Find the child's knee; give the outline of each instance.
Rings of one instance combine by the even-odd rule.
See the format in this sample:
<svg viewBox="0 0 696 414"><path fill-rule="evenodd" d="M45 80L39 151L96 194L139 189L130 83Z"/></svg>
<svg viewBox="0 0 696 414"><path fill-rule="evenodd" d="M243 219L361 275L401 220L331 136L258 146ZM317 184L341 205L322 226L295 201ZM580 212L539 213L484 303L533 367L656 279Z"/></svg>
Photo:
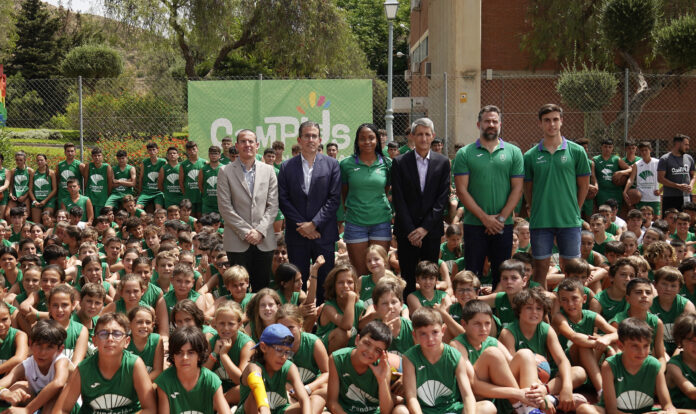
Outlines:
<svg viewBox="0 0 696 414"><path fill-rule="evenodd" d="M392 409L392 414L409 414L409 412L406 406L402 404L398 404L400 405L395 406L393 410Z"/></svg>
<svg viewBox="0 0 696 414"><path fill-rule="evenodd" d="M490 401L486 400L484 400L476 402L476 413L479 414L496 414L497 410L494 404Z"/></svg>

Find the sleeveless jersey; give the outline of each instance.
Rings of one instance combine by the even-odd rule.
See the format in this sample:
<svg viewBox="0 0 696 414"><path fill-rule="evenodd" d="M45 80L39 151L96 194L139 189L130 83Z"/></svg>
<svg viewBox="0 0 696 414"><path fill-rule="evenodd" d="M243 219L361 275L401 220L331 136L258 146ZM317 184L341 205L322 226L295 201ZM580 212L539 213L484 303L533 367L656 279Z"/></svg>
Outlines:
<svg viewBox="0 0 696 414"><path fill-rule="evenodd" d="M418 290L412 292L420 302L421 306L426 307L432 308L436 304L440 304L445 297L446 296L446 292L439 290L435 290L433 298L429 300L429 299L425 298L422 293Z"/></svg>
<svg viewBox="0 0 696 414"><path fill-rule="evenodd" d="M175 366L171 366L162 373L155 381L158 386L168 397L169 405L171 414L181 414L185 413L198 414L214 414L212 401L215 393L221 384L220 379L205 367L201 367L198 380L193 388L189 391L184 388L178 378Z"/></svg>
<svg viewBox="0 0 696 414"><path fill-rule="evenodd" d="M604 160L601 155L597 155L593 159L595 166L596 177L599 191L604 191L613 192L620 191L622 190L612 183L613 172L619 171L619 157L616 155L611 155L608 160Z"/></svg>
<svg viewBox="0 0 696 414"><path fill-rule="evenodd" d="M133 378L133 370L138 357L127 351L124 351L121 360L121 365L112 378L105 379L98 366L98 352L82 361L78 366L81 378L81 390L82 406L80 410L80 414L129 414L138 412L141 408L137 393L135 389Z"/></svg>
<svg viewBox="0 0 696 414"><path fill-rule="evenodd" d="M140 357L143 361L149 374L153 369L156 351L160 339L160 335L156 333L151 333L148 337L145 345L142 350L138 350L134 343L131 333L131 340L127 349L129 351L135 355Z"/></svg>
<svg viewBox="0 0 696 414"><path fill-rule="evenodd" d="M346 413L379 413L379 386L376 378L369 368L362 374L358 374L352 364L350 356L355 347L348 347L333 352L330 357L333 359L338 375L339 385L339 393L338 402Z"/></svg>
<svg viewBox="0 0 696 414"><path fill-rule="evenodd" d="M675 351L677 346L673 338L672 331L674 323L679 316L683 313L688 300L684 296L677 295L674 300L670 309L669 310L665 310L660 306L658 297L654 298L653 303L650 309L650 313L656 315L659 319L663 321L664 329L663 338L666 351L670 355Z"/></svg>
<svg viewBox="0 0 696 414"><path fill-rule="evenodd" d="M252 342L252 339L245 333L238 329L236 339L227 353L233 363L238 366L240 363L241 351L248 342ZM223 389L225 392L237 384L232 381L224 367L219 361L214 364L212 370L222 381ZM216 332L213 337L209 339L210 349L214 349L215 344L220 338L219 334Z"/></svg>
<svg viewBox="0 0 696 414"><path fill-rule="evenodd" d="M10 327L6 336L2 341L2 344L0 344L0 364L5 362L15 356L16 349L15 340L17 332L17 328Z"/></svg>
<svg viewBox="0 0 696 414"><path fill-rule="evenodd" d="M456 303L451 304L448 310L448 312L453 319L458 323L461 323L461 319L462 313L463 310L461 304L458 302L454 302Z"/></svg>
<svg viewBox="0 0 696 414"><path fill-rule="evenodd" d="M621 411L627 413L641 413L650 410L654 402L656 379L661 367L660 362L652 356L648 356L637 373L634 375L629 373L625 368L622 362L622 352L605 359L613 371L617 408ZM604 407L604 398L602 398L599 405Z"/></svg>
<svg viewBox="0 0 696 414"><path fill-rule="evenodd" d="M69 165L66 160L59 162L58 167L58 178L57 176L59 190L58 191L59 201L65 198L69 198L69 194L67 190L67 180L72 177L78 178L78 184L81 188L82 184L80 179L80 168L79 170L80 161L76 159Z"/></svg>
<svg viewBox="0 0 696 414"><path fill-rule="evenodd" d="M460 352L447 344L443 344L443 350L441 356L436 363L431 364L422 352L420 345L416 345L404 354L414 366L416 375L417 397L423 414L457 413L462 412L463 405L456 377L454 373L461 356Z"/></svg>
<svg viewBox="0 0 696 414"><path fill-rule="evenodd" d="M531 338L527 338L522 332L518 321L516 320L515 322L508 324L505 328L511 332L515 340L515 350L525 349L529 349L537 354L546 357L548 360L547 353L547 348L546 343L550 325L544 322L538 324L534 334Z"/></svg>
<svg viewBox="0 0 696 414"><path fill-rule="evenodd" d="M108 166L104 162L98 169L93 163L89 163L88 170L88 178L86 184L85 194L91 199L94 205L104 206L109 195L108 190Z"/></svg>
<svg viewBox="0 0 696 414"><path fill-rule="evenodd" d="M669 389L671 399L674 406L683 409L696 409L696 400L691 399L683 393L679 387L676 384L674 387ZM687 380L696 385L696 371L692 370L683 360L683 353L670 358L667 364L672 364L677 366Z"/></svg>
<svg viewBox="0 0 696 414"><path fill-rule="evenodd" d="M361 300L357 300L354 306L354 319L353 326L351 329L351 337L357 333L357 329L360 316L364 313L366 307ZM321 338L326 346L328 343L328 337L331 331L337 327L333 322L329 322L325 325L321 325L319 321L318 324L316 335ZM335 301L331 300L326 300L324 306L330 306L335 308L339 315L343 315L343 311Z"/></svg>
<svg viewBox="0 0 696 414"><path fill-rule="evenodd" d="M648 164L641 158L636 164L637 168L636 175L636 186L642 193L641 202L660 202L660 195L654 195L654 191L659 188L657 168L659 161L658 159L652 158Z"/></svg>
<svg viewBox="0 0 696 414"><path fill-rule="evenodd" d="M7 173L7 169L3 167L1 168L0 169L0 183L4 184L6 177ZM3 204L7 204L7 203L9 199L9 189L3 192L3 198L2 200Z"/></svg>
<svg viewBox="0 0 696 414"><path fill-rule="evenodd" d="M29 172L27 168L21 169L15 167L14 171L12 187L12 194L17 197L21 197L29 191Z"/></svg>
<svg viewBox="0 0 696 414"><path fill-rule="evenodd" d="M320 339L315 335L310 333L301 332L300 345L297 351L292 358L293 363L297 366L303 384L308 384L314 381L321 372L313 355L315 343Z"/></svg>
<svg viewBox="0 0 696 414"><path fill-rule="evenodd" d="M155 194L159 193L158 183L159 171L167 162L164 158L157 158L156 162L153 164L150 158L147 158L142 161L143 168L142 187L141 194Z"/></svg>
<svg viewBox="0 0 696 414"><path fill-rule="evenodd" d="M62 353L71 360L72 358L76 344L83 327L85 327L81 323L71 319L68 328L66 329L67 335L64 348Z"/></svg>
<svg viewBox="0 0 696 414"><path fill-rule="evenodd" d="M73 201L69 195L61 201L65 204L65 209L69 212L72 207L77 206L81 208L83 212L82 216L80 220L83 221L87 221L87 211L86 206L88 199L86 196L80 195L77 201Z"/></svg>
<svg viewBox="0 0 696 414"><path fill-rule="evenodd" d="M654 347L654 343L655 343L658 324L658 317L648 311L645 322L652 328L652 340L650 348L651 352ZM609 322L610 324L615 322L619 324L625 319L629 318L629 306L624 311L617 313Z"/></svg>
<svg viewBox="0 0 696 414"><path fill-rule="evenodd" d="M585 309L582 309L582 316L581 320L577 323L572 322L568 317L565 312L561 308L561 312L566 318L568 323L573 331L583 334L588 335L594 334L595 320L597 313L593 311ZM567 338L559 334L558 337L561 346L565 349L569 348L573 343Z"/></svg>
<svg viewBox="0 0 696 414"><path fill-rule="evenodd" d="M173 167L168 163L163 166L163 193L165 200L165 204L170 205L178 205L183 198L183 196L179 184L179 171L181 164L177 164Z"/></svg>
<svg viewBox="0 0 696 414"><path fill-rule="evenodd" d="M510 323L516 320L512 306L510 302L508 294L505 292L497 292L495 299L495 304L494 308L496 316L499 318L503 325Z"/></svg>
<svg viewBox="0 0 696 414"><path fill-rule="evenodd" d="M43 374L37 364L33 356L30 357L22 362L23 367L25 372L25 376L31 388L35 395L45 388L49 383L53 381L55 374L55 363L63 359L68 359L63 354L59 354L51 363L50 367L46 375Z"/></svg>
<svg viewBox="0 0 696 414"><path fill-rule="evenodd" d="M130 180L130 172L133 167L127 164L124 170L121 170L118 165L112 167L113 172L114 180ZM113 194L120 194L125 195L134 193L133 187L128 187L119 185L113 188L112 191Z"/></svg>
<svg viewBox="0 0 696 414"><path fill-rule="evenodd" d="M272 414L284 413L289 404L286 387L288 372L293 363L287 359L281 369L270 376L263 365L253 362L261 368L263 380L266 390L270 410ZM243 406L246 399L251 395L251 389L243 384L240 387L240 403L237 410L240 414L244 414Z"/></svg>
<svg viewBox="0 0 696 414"><path fill-rule="evenodd" d="M619 301L612 300L606 290L601 290L595 297L602 307L601 315L608 321L612 319L618 313L626 309L627 309L628 305L624 297Z"/></svg>
<svg viewBox="0 0 696 414"><path fill-rule="evenodd" d="M201 194L198 185L198 173L206 165L206 160L199 158L195 163L188 160L181 163L181 168L183 169L184 177L184 187L186 191L184 195L193 203L197 203L201 202Z"/></svg>
<svg viewBox="0 0 696 414"><path fill-rule="evenodd" d="M160 288L153 283L148 283L148 287L143 295L139 301L142 302L154 309L157 301L159 297L162 292L161 288Z"/></svg>
<svg viewBox="0 0 696 414"><path fill-rule="evenodd" d="M367 274L369 275L364 275L360 277L361 290L359 296L360 300L364 301L366 308L373 304L372 297L372 293L375 286L376 286L372 278L372 274Z"/></svg>
<svg viewBox="0 0 696 414"><path fill-rule="evenodd" d="M282 291L283 290L278 289L276 292L279 296L281 303L281 305L288 303L290 303L294 305L299 305L300 292L293 292L289 301L286 299Z"/></svg>
<svg viewBox="0 0 696 414"><path fill-rule="evenodd" d="M46 199L53 189L51 179L47 172L41 173L37 170L34 175L33 184L33 189L34 195L37 201L42 201Z"/></svg>
<svg viewBox="0 0 696 414"><path fill-rule="evenodd" d="M466 334L461 334L454 338L458 342L460 343L467 349L468 359L473 366L485 349L489 347L498 347L498 339L488 336L482 343L480 349L476 349L474 346L469 343Z"/></svg>
<svg viewBox="0 0 696 414"><path fill-rule="evenodd" d="M209 164L205 164L202 169L203 175L203 200L208 204L217 206L217 180L218 174L220 167L220 163L215 169Z"/></svg>

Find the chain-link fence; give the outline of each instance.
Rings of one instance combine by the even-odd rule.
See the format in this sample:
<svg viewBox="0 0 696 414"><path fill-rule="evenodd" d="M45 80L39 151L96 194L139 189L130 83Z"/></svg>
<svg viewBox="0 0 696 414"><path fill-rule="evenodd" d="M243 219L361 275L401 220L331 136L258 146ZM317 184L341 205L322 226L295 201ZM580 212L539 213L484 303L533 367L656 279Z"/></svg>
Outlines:
<svg viewBox="0 0 696 414"><path fill-rule="evenodd" d="M544 103L558 103L565 107L563 133L568 138L592 138L592 151L598 151L598 138L610 136L620 144L624 139L656 141L656 153L666 152L671 137L677 132L696 137L696 111L692 98L696 89L696 76L671 77L663 75L648 75L643 85L636 74L619 73L611 74L613 89L608 91L586 85L559 93L559 75L511 75L483 72L479 74L458 77L441 74L415 74L393 76L394 138L398 141L405 141L404 131L416 117L428 116L434 120L438 134L449 142L450 155L455 142L466 143L476 139L475 122L476 107L493 103L502 109L502 135L506 140L517 142L524 151L541 138L536 111ZM187 80L164 77L155 79L149 78L19 80L10 78L7 83L8 127L58 129L82 132L86 143L101 138L148 137L186 132L188 121ZM373 103L372 120L378 127L385 128L386 76L372 78ZM462 129L455 106L460 102L462 85L469 90L471 114L467 114L467 128ZM354 126L370 120L355 119ZM227 80L260 79L239 77ZM646 92L636 94L642 86ZM244 97L240 97L240 105L244 104Z"/></svg>

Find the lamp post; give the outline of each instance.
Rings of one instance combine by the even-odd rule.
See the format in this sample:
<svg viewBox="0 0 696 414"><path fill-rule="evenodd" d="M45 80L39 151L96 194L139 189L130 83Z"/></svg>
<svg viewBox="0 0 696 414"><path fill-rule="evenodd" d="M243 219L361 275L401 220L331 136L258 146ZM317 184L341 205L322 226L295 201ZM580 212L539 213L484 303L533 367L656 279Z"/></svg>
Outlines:
<svg viewBox="0 0 696 414"><path fill-rule="evenodd" d="M388 43L388 79L387 102L387 106L385 116L385 120L388 142L394 141L393 126L393 120L394 118L392 104L393 63L393 22L396 17L399 4L399 0L385 0L384 5L385 12L388 23L389 32Z"/></svg>

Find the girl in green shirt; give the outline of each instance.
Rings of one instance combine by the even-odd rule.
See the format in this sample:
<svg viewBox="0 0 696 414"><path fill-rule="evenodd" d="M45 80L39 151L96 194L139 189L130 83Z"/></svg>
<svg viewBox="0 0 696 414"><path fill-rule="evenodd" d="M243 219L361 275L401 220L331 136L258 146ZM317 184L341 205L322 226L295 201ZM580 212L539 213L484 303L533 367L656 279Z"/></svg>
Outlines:
<svg viewBox="0 0 696 414"><path fill-rule="evenodd" d="M269 409L271 414L276 414L289 412L307 414L311 413L310 399L305 389L296 366L289 360L294 354L291 348L294 341L293 333L282 324L272 324L265 328L260 338L260 342L254 347L256 351L252 357L251 362L245 369L241 376L240 401L237 412L241 414L263 412L259 409L265 406ZM291 404L287 397L286 384L290 384L294 390L294 396L297 401Z"/></svg>
<svg viewBox="0 0 696 414"><path fill-rule="evenodd" d="M195 303L189 299L185 299L178 302L171 311L171 318L173 321L175 329L188 326L192 326L201 330L209 342L217 333L217 331L209 325L204 325L205 317L202 311L197 307Z"/></svg>
<svg viewBox="0 0 696 414"><path fill-rule="evenodd" d="M30 184L33 180L34 170L26 166L26 154L22 151L18 151L15 155L16 168L9 173L10 189L9 199L7 207L7 211L16 206L24 206L26 211L30 211Z"/></svg>
<svg viewBox="0 0 696 414"><path fill-rule="evenodd" d="M158 387L158 412L176 414L187 412L194 413L211 414L215 411L219 414L230 414L230 409L224 397L220 379L202 365L208 358L208 345L201 331L193 327L184 327L175 330L170 339L170 352L168 360L172 365L159 376L155 382Z"/></svg>
<svg viewBox="0 0 696 414"><path fill-rule="evenodd" d="M9 305L0 299L0 342L0 376L4 376L16 366L24 361L28 356L29 352L27 334L12 327L11 314Z"/></svg>
<svg viewBox="0 0 696 414"><path fill-rule="evenodd" d="M141 359L129 352L124 352L129 342L126 333L130 328L126 315L110 313L101 316L96 326L95 344L98 349L97 353L82 361L72 375L67 387L63 389L55 405L54 413L67 414L72 411L80 395L82 399L81 413L94 413L99 409L127 414L139 412L148 413L156 413L156 406L154 388L149 378L145 365Z"/></svg>
<svg viewBox="0 0 696 414"><path fill-rule="evenodd" d="M284 304L277 312L277 322L285 326L292 332L294 339L291 349L294 353L292 360L297 367L306 392L310 397L310 402L312 406L312 412L320 412L326 404L328 377L328 354L323 343L316 335L302 331L304 319L298 307L291 304ZM295 396L295 391L291 389L291 395Z"/></svg>
<svg viewBox="0 0 696 414"><path fill-rule="evenodd" d="M281 304L290 303L298 306L303 303L306 297L306 293L302 291L302 274L296 266L290 263L283 263L276 268L275 276L276 286L278 287L277 292L281 301Z"/></svg>
<svg viewBox="0 0 696 414"><path fill-rule="evenodd" d="M29 195L32 200L32 221L39 223L41 219L41 215L43 211L47 211L52 216L56 206L57 183L56 182L55 172L47 167L47 158L45 154L37 154L36 159L38 168L34 173L31 190Z"/></svg>
<svg viewBox="0 0 696 414"><path fill-rule="evenodd" d="M362 276L358 279L357 288L361 300L368 306L372 304L372 293L374 288L380 279L385 275L386 270L386 264L388 260L387 252L382 246L374 244L368 247L366 255L366 264L367 268L370 273Z"/></svg>
<svg viewBox="0 0 696 414"><path fill-rule="evenodd" d="M274 323L276 319L276 313L281 304L281 302L277 292L269 288L264 288L259 291L250 301L246 309L246 314L248 322L245 331L254 341L258 341L263 330L268 326Z"/></svg>
<svg viewBox="0 0 696 414"><path fill-rule="evenodd" d="M155 380L162 373L164 360L164 351L163 342L160 335L154 332L155 314L152 308L139 305L134 308L127 314L130 322L131 340L128 346L127 350L140 357L145 364L151 380Z"/></svg>
<svg viewBox="0 0 696 414"><path fill-rule="evenodd" d="M76 293L74 289L66 284L61 284L51 289L48 298L48 311L51 319L56 320L67 332L67 336L63 353L76 365L80 363L85 357L89 340L89 332L82 324L71 319L72 307L76 300Z"/></svg>

